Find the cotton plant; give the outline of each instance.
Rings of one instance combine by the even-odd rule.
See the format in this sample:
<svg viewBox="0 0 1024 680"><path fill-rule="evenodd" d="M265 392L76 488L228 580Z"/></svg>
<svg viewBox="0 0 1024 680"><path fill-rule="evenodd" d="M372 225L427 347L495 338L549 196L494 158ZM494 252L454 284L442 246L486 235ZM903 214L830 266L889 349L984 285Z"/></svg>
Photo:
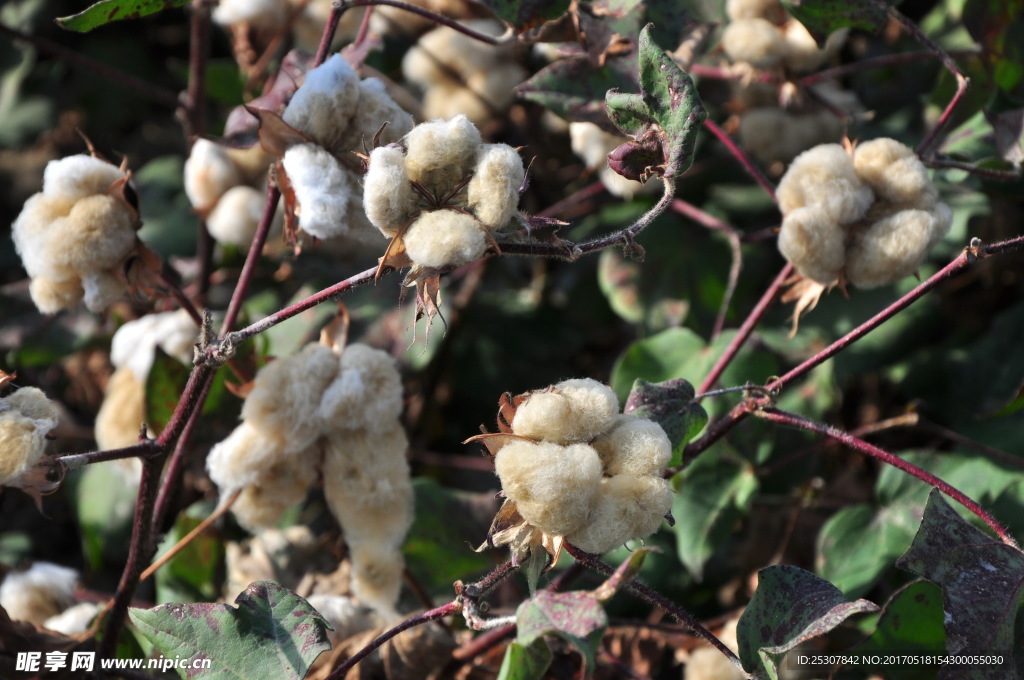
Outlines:
<svg viewBox="0 0 1024 680"><path fill-rule="evenodd" d="M39 388L23 387L0 399L0 486L36 487L39 483L34 481L37 465L41 464L46 450L46 437L59 423L59 414L56 407Z"/></svg>

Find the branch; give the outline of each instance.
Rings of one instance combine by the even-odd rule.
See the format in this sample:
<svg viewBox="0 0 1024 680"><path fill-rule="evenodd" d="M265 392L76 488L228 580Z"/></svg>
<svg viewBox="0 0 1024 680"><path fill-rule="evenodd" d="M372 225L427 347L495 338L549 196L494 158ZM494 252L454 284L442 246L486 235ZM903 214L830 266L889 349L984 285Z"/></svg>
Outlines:
<svg viewBox="0 0 1024 680"><path fill-rule="evenodd" d="M339 4L342 11L352 7L385 6L393 7L416 14L438 24L446 26L478 41L493 45L502 45L515 39L514 35L509 32L502 36L496 37L481 33L460 24L447 17L427 10L421 7L397 0L352 0L348 2L343 1Z"/></svg>
<svg viewBox="0 0 1024 680"><path fill-rule="evenodd" d="M775 191L774 187L757 165L746 154L723 129L709 118L705 120L705 126L727 149L743 166L755 181L775 200Z"/></svg>
<svg viewBox="0 0 1024 680"><path fill-rule="evenodd" d="M237 319L247 292L255 273L255 269L267 239L280 196L280 191L268 181L266 199L263 212L236 286L231 298L220 332L221 338L230 331Z"/></svg>

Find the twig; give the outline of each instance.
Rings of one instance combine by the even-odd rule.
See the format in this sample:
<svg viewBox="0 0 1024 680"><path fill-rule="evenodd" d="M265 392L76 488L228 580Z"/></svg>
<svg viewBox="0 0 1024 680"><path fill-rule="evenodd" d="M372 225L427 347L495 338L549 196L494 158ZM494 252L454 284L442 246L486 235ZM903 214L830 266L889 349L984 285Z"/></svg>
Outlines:
<svg viewBox="0 0 1024 680"><path fill-rule="evenodd" d="M220 332L221 338L230 331L237 319L243 302L253 279L256 267L267 239L280 196L280 191L268 181L266 199L262 215L240 275L239 280L232 295Z"/></svg>
<svg viewBox="0 0 1024 680"><path fill-rule="evenodd" d="M197 537L203 533L228 511L240 495L243 489L239 488L225 502L221 504L205 519L182 538L166 552L161 555L147 568L140 575L139 581L145 581L182 550Z"/></svg>
<svg viewBox="0 0 1024 680"><path fill-rule="evenodd" d="M922 162L929 168L940 169L959 169L986 179L1005 181L1014 181L1021 179L1021 173L1019 169L1009 170L997 170L981 168L974 164L941 158L930 158Z"/></svg>
<svg viewBox="0 0 1024 680"><path fill-rule="evenodd" d="M1018 544L1005 528L990 514L977 503L947 482L891 453L831 426L771 407L752 409L753 414L760 418L792 427L822 434L842 443L857 451L897 468L935 487L958 502L986 523L1000 538L1006 544L1016 548Z"/></svg>
<svg viewBox="0 0 1024 680"><path fill-rule="evenodd" d="M742 165L755 180L771 197L775 200L775 188L760 169L732 139L724 130L708 118L703 125L713 134Z"/></svg>
<svg viewBox="0 0 1024 680"><path fill-rule="evenodd" d="M353 6L351 3L345 2L333 4L327 19L316 54L310 68L314 68L324 63L328 54L339 24L340 20L345 12Z"/></svg>
<svg viewBox="0 0 1024 680"><path fill-rule="evenodd" d="M90 464L138 457L150 453L158 453L162 447L154 440L146 440L127 447L83 453L61 455L45 458L44 461L53 465L61 465L67 472Z"/></svg>
<svg viewBox="0 0 1024 680"><path fill-rule="evenodd" d="M352 0L348 2L342 1L339 5L344 8L354 7L387 6L393 7L416 14L438 24L446 26L476 40L493 45L500 45L514 40L514 35L510 34L503 36L496 37L481 33L460 24L447 17L435 13L418 6L397 0Z"/></svg>

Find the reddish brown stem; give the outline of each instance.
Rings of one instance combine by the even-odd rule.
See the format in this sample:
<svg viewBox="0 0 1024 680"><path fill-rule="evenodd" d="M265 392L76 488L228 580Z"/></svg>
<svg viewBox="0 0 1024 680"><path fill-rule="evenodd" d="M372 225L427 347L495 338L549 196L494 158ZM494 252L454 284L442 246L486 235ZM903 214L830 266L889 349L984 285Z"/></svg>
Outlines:
<svg viewBox="0 0 1024 680"><path fill-rule="evenodd" d="M387 6L393 7L416 14L438 24L446 26L478 41L494 45L502 44L507 41L501 37L496 37L481 33L460 24L447 17L443 16L414 5L398 0L352 0L340 2L340 6L344 8L352 7Z"/></svg>
<svg viewBox="0 0 1024 680"><path fill-rule="evenodd" d="M324 63L329 52L341 18L346 11L354 5L347 2L341 2L341 3L333 5L325 25L318 48L311 67L314 68Z"/></svg>
<svg viewBox="0 0 1024 680"><path fill-rule="evenodd" d="M257 265L268 236L280 196L280 191L268 182L266 199L262 215L237 284L230 300L220 332L221 337L228 333L236 322L249 287L253 279Z"/></svg>
<svg viewBox="0 0 1024 680"><path fill-rule="evenodd" d="M850 434L828 425L773 408L753 409L754 416L788 426L813 432L827 436L861 453L877 459L933 486L952 498L986 523L1000 538L1006 544L1016 548L1018 544L1005 528L990 514L965 494L941 479L921 468L906 461L892 453L884 450Z"/></svg>
<svg viewBox="0 0 1024 680"><path fill-rule="evenodd" d="M66 471L76 469L90 464L138 457L148 453L155 453L160 451L161 447L155 440L148 440L127 447L106 450L56 456L44 460L53 464L62 466Z"/></svg>
<svg viewBox="0 0 1024 680"><path fill-rule="evenodd" d="M728 150L743 166L755 181L775 200L775 190L772 184L758 167L722 128L715 123L710 118L705 120L705 126Z"/></svg>

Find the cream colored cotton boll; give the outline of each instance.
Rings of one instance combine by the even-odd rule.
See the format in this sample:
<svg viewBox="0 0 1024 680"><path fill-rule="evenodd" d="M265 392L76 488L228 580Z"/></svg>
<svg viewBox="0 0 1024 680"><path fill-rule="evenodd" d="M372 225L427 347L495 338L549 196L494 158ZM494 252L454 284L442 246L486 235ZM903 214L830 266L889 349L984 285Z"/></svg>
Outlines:
<svg viewBox="0 0 1024 680"><path fill-rule="evenodd" d="M594 379L584 378L566 380L554 385L553 388L564 396L571 404L574 422L573 428L576 433L569 441L589 441L609 430L615 422L614 418L619 412L618 398L610 387Z"/></svg>
<svg viewBox="0 0 1024 680"><path fill-rule="evenodd" d="M322 616L326 619L334 630L327 632L328 636L332 643L336 645L356 634L374 626L368 610L360 606L349 595L337 595L322 593L314 593L306 598L307 602Z"/></svg>
<svg viewBox="0 0 1024 680"><path fill-rule="evenodd" d="M895 282L915 272L927 254L935 217L923 210L904 210L871 224L865 231L858 233L848 251L846 261L846 276L851 283L862 288L871 288Z"/></svg>
<svg viewBox="0 0 1024 680"><path fill-rule="evenodd" d="M741 19L758 18L768 19L774 23L781 23L788 16L778 0L727 0L725 6L726 16L733 22Z"/></svg>
<svg viewBox="0 0 1024 680"><path fill-rule="evenodd" d="M661 474L670 461L672 453L671 443L663 428L656 422L629 415L618 415L615 420L615 425L610 431L594 440L591 444L601 457L605 474L611 476L626 474L638 476L652 476Z"/></svg>
<svg viewBox="0 0 1024 680"><path fill-rule="evenodd" d="M513 433L520 435L561 444L589 441L610 429L614 423L614 417L618 412L618 399L610 388L592 379L572 379L552 386L549 391L539 391L532 394L517 408L512 424Z"/></svg>
<svg viewBox="0 0 1024 680"><path fill-rule="evenodd" d="M387 91L386 85L377 78L367 78L359 82L359 104L357 113L352 122L353 126L348 132L350 151L362 151L363 147L372 148L374 138L382 125L387 124L380 136L379 144L385 145L397 142L411 130L414 124L412 117L397 104Z"/></svg>
<svg viewBox="0 0 1024 680"><path fill-rule="evenodd" d="M733 21L726 26L721 39L721 47L733 63L746 63L757 68L767 69L778 65L787 52L787 44L779 28L764 18L750 18Z"/></svg>
<svg viewBox="0 0 1024 680"><path fill-rule="evenodd" d="M241 174L235 165L225 147L208 140L200 138L196 140L184 165L184 188L192 206L197 209L204 210L211 209L227 191L243 182Z"/></svg>
<svg viewBox="0 0 1024 680"><path fill-rule="evenodd" d="M246 485L231 509L238 523L252 533L258 533L261 529L273 527L279 523L282 516L286 510L298 504L305 498L309 488L316 481L317 471L316 463L320 453L319 448L315 447L299 456L292 456L285 460L277 460L268 468L262 471L252 483Z"/></svg>
<svg viewBox="0 0 1024 680"><path fill-rule="evenodd" d="M245 185L231 187L221 198L207 218L207 229L218 243L234 245L240 247L248 247L251 243L261 219L265 202L263 194L252 187Z"/></svg>
<svg viewBox="0 0 1024 680"><path fill-rule="evenodd" d="M785 50L783 60L786 67L792 71L799 73L812 71L820 66L826 59L826 52L819 47L815 39L801 22L794 19L786 23L782 28L785 45Z"/></svg>
<svg viewBox="0 0 1024 680"><path fill-rule="evenodd" d="M495 471L500 478L505 495L515 501L519 513L527 522L551 535L567 535L578 529L586 522L602 476L601 462L596 450L585 444L562 445L515 440L500 449L495 456Z"/></svg>
<svg viewBox="0 0 1024 680"><path fill-rule="evenodd" d="M40 460L45 452L46 442L45 436L56 426L59 420L58 412L42 391L34 387L25 387L0 400L0 485L7 484L26 472Z"/></svg>
<svg viewBox="0 0 1024 680"><path fill-rule="evenodd" d="M619 475L601 480L599 490L586 524L576 531L566 535L566 541L589 553L600 554L619 546L632 539L645 537L658 530L665 515L671 510L673 494L667 481L658 477L638 477L630 475Z"/></svg>
<svg viewBox="0 0 1024 680"><path fill-rule="evenodd" d="M49 162L44 170L43 193L49 196L58 197L66 201L75 202L92 195L103 194L116 182L126 177L118 167L107 162L84 154L79 154Z"/></svg>
<svg viewBox="0 0 1024 680"><path fill-rule="evenodd" d="M472 172L477 150L481 143L480 133L465 115L459 115L447 121L437 120L415 126L405 139L407 150L405 164L409 178L419 183L434 194L444 195Z"/></svg>
<svg viewBox="0 0 1024 680"><path fill-rule="evenodd" d="M334 157L324 148L311 144L300 144L287 149L282 161L297 202L296 212L301 229L311 235L321 239L327 239L347 233L350 228L349 203L352 199L354 190L352 180Z"/></svg>
<svg viewBox="0 0 1024 680"><path fill-rule="evenodd" d="M206 466L211 479L221 489L222 493L230 493L237 489L251 485L281 460L286 458L285 449L288 443L282 436L255 427L249 422L243 421L227 438L214 446L207 457Z"/></svg>
<svg viewBox="0 0 1024 680"><path fill-rule="evenodd" d="M919 201L934 202L936 193L923 164L910 148L894 139L886 138L878 138L858 145L854 150L853 163L859 177L870 186L880 198L899 204Z"/></svg>
<svg viewBox="0 0 1024 680"><path fill-rule="evenodd" d="M416 211L416 197L409 181L405 166L405 155L399 147L383 146L373 150L370 155L369 169L364 178L364 187L363 202L366 214L372 224L387 236L394 237Z"/></svg>
<svg viewBox="0 0 1024 680"><path fill-rule="evenodd" d="M874 195L870 187L856 175L851 158L844 148L837 144L823 144L802 153L795 158L780 182L776 192L781 212L787 215L798 208L813 205L819 205L827 216L839 224L848 224L863 217L874 201Z"/></svg>
<svg viewBox="0 0 1024 680"><path fill-rule="evenodd" d="M137 443L141 425L145 419L144 399L145 395L145 387L131 368L125 367L116 369L108 381L103 402L97 415L94 427L94 437L100 450L115 449L130 446Z"/></svg>
<svg viewBox="0 0 1024 680"><path fill-rule="evenodd" d="M439 268L447 266L459 266L480 258L486 250L487 244L484 227L473 216L452 210L437 210L423 213L410 227L404 237L406 253L414 263L423 266Z"/></svg>
<svg viewBox="0 0 1024 680"><path fill-rule="evenodd" d="M379 433L395 429L396 423L402 412L402 382L395 360L386 352L359 343L345 346L341 356L341 371L324 392L317 413L324 430L346 430L363 429L371 433Z"/></svg>
<svg viewBox="0 0 1024 680"><path fill-rule="evenodd" d="M64 610L72 601L78 576L78 572L70 568L47 562L36 562L26 571L9 573L0 585L0 604L7 612L11 619L39 624Z"/></svg>
<svg viewBox="0 0 1024 680"><path fill-rule="evenodd" d="M75 304L82 299L84 292L80 279L55 280L41 276L37 276L31 280L29 291L31 298L39 311L45 314L54 314Z"/></svg>
<svg viewBox="0 0 1024 680"><path fill-rule="evenodd" d="M287 20L288 7L284 0L220 0L213 12L212 18L215 23L222 25L230 25L245 22L255 28L275 28Z"/></svg>
<svg viewBox="0 0 1024 680"><path fill-rule="evenodd" d="M12 225L12 236L16 250L22 260L23 266L31 277L46 277L54 281L63 281L77 278L76 273L65 265L56 263L50 254L53 249L51 225L56 221L65 217L70 211L73 205L72 201L49 196L43 193L37 193L28 199Z"/></svg>
<svg viewBox="0 0 1024 680"><path fill-rule="evenodd" d="M132 250L136 240L133 217L127 205L119 199L104 195L93 195L79 200L75 203L67 217L57 219L50 225L51 252L50 257L62 265L80 272L95 271L112 268L120 264Z"/></svg>
<svg viewBox="0 0 1024 680"><path fill-rule="evenodd" d="M324 147L331 148L345 132L350 119L356 114L359 101L359 77L341 54L336 54L321 65L309 71L282 115L285 122L308 135Z"/></svg>
<svg viewBox="0 0 1024 680"><path fill-rule="evenodd" d="M82 283L84 302L89 310L95 312L101 312L115 302L124 297L128 291L127 283L108 270L84 273L82 277Z"/></svg>
<svg viewBox="0 0 1024 680"><path fill-rule="evenodd" d="M468 206L482 223L492 229L500 229L508 224L516 210L519 200L519 189L525 177L525 171L521 157L515 149L505 144L487 144L480 147L475 172L467 187L467 198Z"/></svg>
<svg viewBox="0 0 1024 680"><path fill-rule="evenodd" d="M778 238L778 248L785 258L796 267L800 274L825 285L835 282L841 274L846 259L845 232L817 206L810 206L795 210L785 216Z"/></svg>
<svg viewBox="0 0 1024 680"><path fill-rule="evenodd" d="M404 565L402 554L397 548L372 542L349 545L352 566L351 579L351 589L361 603L373 609L386 625L395 623L400 617L395 607L400 595Z"/></svg>
<svg viewBox="0 0 1024 680"><path fill-rule="evenodd" d="M25 417L35 421L44 421L37 424L41 427L55 427L59 419L59 413L55 406L45 395L43 391L35 387L23 387L10 394L4 399L0 400L0 403L6 404L10 408L20 413Z"/></svg>
<svg viewBox="0 0 1024 680"><path fill-rule="evenodd" d="M73 636L85 632L93 620L103 607L100 603L92 602L80 602L66 609L62 612L46 619L42 625L47 629L61 633L67 636Z"/></svg>

